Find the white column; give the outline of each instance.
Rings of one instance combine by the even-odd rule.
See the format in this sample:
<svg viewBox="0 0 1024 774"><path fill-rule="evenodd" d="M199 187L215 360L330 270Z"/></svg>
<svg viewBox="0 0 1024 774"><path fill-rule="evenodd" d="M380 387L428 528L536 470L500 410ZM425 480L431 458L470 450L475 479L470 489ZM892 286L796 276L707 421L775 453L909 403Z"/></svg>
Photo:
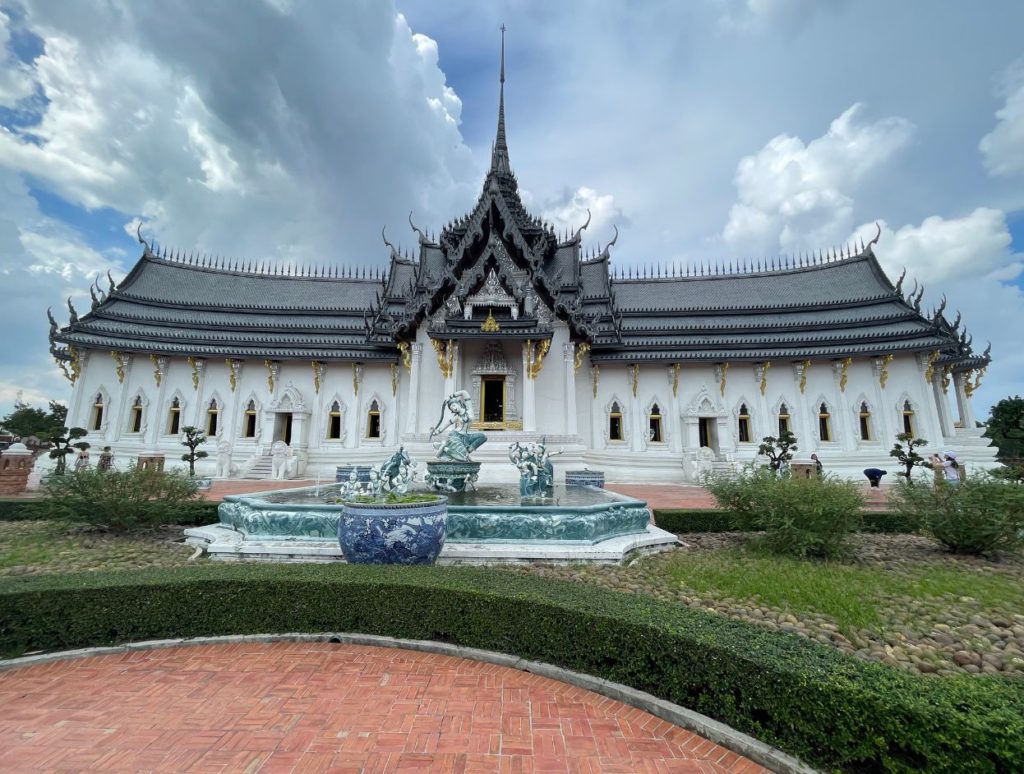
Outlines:
<svg viewBox="0 0 1024 774"><path fill-rule="evenodd" d="M632 426L629 441L630 451L643 451L646 447L647 429L642 417L639 394L639 365L631 365L628 374L629 379L630 399L630 422Z"/></svg>
<svg viewBox="0 0 1024 774"><path fill-rule="evenodd" d="M225 422L226 438L230 444L234 444L237 436L237 429L241 420L240 403L241 399L240 390L240 379L244 361L233 359L226 359L226 366L228 370L228 382L231 393L229 412L226 417L221 416L221 422ZM235 387L230 387L232 377L234 377Z"/></svg>
<svg viewBox="0 0 1024 774"><path fill-rule="evenodd" d="M970 379L970 371L962 371L953 375L954 384L960 422L962 427L966 429L974 429L976 424L970 398L967 394L966 386Z"/></svg>
<svg viewBox="0 0 1024 774"><path fill-rule="evenodd" d="M530 364L528 356L528 347L525 341L522 346L523 382L523 428L525 432L536 432L535 382L530 373Z"/></svg>
<svg viewBox="0 0 1024 774"><path fill-rule="evenodd" d="M942 387L942 374L937 368L932 381L932 390L934 397L934 401L937 408L937 416L943 438L950 437L954 434L953 421L951 415L949 402L945 392Z"/></svg>
<svg viewBox="0 0 1024 774"><path fill-rule="evenodd" d="M882 370L887 366L884 358L876 358L872 361L873 369L875 400L876 405L871 418L874 426L872 430L876 435L875 439L881 442L883 448L890 448L895 441L895 435L892 424L893 417L885 395L887 389L881 385ZM856 412L859 418L859 406Z"/></svg>
<svg viewBox="0 0 1024 774"><path fill-rule="evenodd" d="M565 392L564 402L565 410L565 435L574 436L578 434L578 424L576 404L575 359L576 345L570 341L563 345L564 388Z"/></svg>
<svg viewBox="0 0 1024 774"><path fill-rule="evenodd" d="M198 380L194 387L196 404L191 425L199 429L205 433L206 425L204 420L206 407L204 402L205 394L205 380L206 360L202 358L195 358L195 370L198 375Z"/></svg>
<svg viewBox="0 0 1024 774"><path fill-rule="evenodd" d="M450 360L450 367L444 383L445 387L444 392L444 397L446 398L458 390L458 376L460 365L459 361L460 357L460 347L458 342L450 339L447 344L446 355Z"/></svg>
<svg viewBox="0 0 1024 774"><path fill-rule="evenodd" d="M843 361L833 361L832 365L835 384L836 388L837 404L836 408L833 412L833 432L839 432L838 440L844 451L852 451L856 449L856 444L852 426L853 418L849 406L847 397L841 381L843 372ZM837 423L836 419L837 414L840 418Z"/></svg>
<svg viewBox="0 0 1024 774"><path fill-rule="evenodd" d="M410 354L410 366L408 384L407 418L406 433L413 434L417 432L418 419L419 387L423 345L419 343L411 343L409 348Z"/></svg>
<svg viewBox="0 0 1024 774"><path fill-rule="evenodd" d="M169 359L160 355L156 360L155 369L160 375L160 382L156 398L152 410L152 414L149 419L150 437L147 441L149 448L154 451L158 449L158 440L162 429L168 420L164 413L164 404L168 382L169 366Z"/></svg>
<svg viewBox="0 0 1024 774"><path fill-rule="evenodd" d="M755 436L752 440L760 445L761 438L768 436L778 436L778 426L776 418L771 415L766 396L766 389L761 389L762 382L766 382L766 376L770 369L770 365L766 363L756 363L754 367L755 386L758 396L758 409L759 419L753 423ZM755 430L760 425L760 431Z"/></svg>
<svg viewBox="0 0 1024 774"><path fill-rule="evenodd" d="M321 449L325 438L325 418L324 405L326 386L326 378L327 366L325 362L310 366L314 373L314 388L315 396L313 412L309 422L308 449ZM316 390L315 382L319 378L319 390Z"/></svg>
<svg viewBox="0 0 1024 774"><path fill-rule="evenodd" d="M678 395L678 389L681 378L681 369L677 370L678 365L670 365L667 369L667 376L669 387L670 400L668 412L662 411L663 417L663 432L667 432L670 452L680 453L683 447L682 428L680 421L680 409Z"/></svg>
<svg viewBox="0 0 1024 774"><path fill-rule="evenodd" d="M345 444L347 448L360 448L363 435L362 424L365 420L361 408L359 396L363 371L362 365L357 363L350 363L349 368L352 381L352 405L347 416L348 426L347 438Z"/></svg>
<svg viewBox="0 0 1024 774"><path fill-rule="evenodd" d="M795 410L791 409L791 422L794 417L796 421L792 423L797 440L797 449L805 454L801 456L807 456L815 450L812 446L813 432L811 414L808 409L807 400L805 392L808 367L802 361L793 364L793 370L796 389L797 402Z"/></svg>
<svg viewBox="0 0 1024 774"><path fill-rule="evenodd" d="M90 355L90 350L84 350L79 352L79 360L80 374L72 386L72 395L66 423L67 428L77 427L88 428L88 416L83 419L80 415L81 407L84 391L84 375Z"/></svg>
<svg viewBox="0 0 1024 774"><path fill-rule="evenodd" d="M125 429L126 422L126 418L125 414L128 397L129 388L131 384L131 375L134 358L132 354L127 353L122 355L122 361L125 374L124 379L120 384L120 394L118 402L118 409L114 417L116 423L112 433L107 434L113 437L110 439L115 442L119 440Z"/></svg>

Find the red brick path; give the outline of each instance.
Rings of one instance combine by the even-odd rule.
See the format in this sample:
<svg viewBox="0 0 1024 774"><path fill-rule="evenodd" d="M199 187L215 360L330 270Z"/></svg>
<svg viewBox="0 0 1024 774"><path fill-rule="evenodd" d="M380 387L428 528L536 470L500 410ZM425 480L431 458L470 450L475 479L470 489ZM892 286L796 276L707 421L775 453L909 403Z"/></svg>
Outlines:
<svg viewBox="0 0 1024 774"><path fill-rule="evenodd" d="M767 770L700 737L639 710L576 687L504 667L445 656L384 648L320 643L247 643L169 648L54 662L0 672L0 746L3 772L77 771L272 772L707 772L761 773Z"/></svg>

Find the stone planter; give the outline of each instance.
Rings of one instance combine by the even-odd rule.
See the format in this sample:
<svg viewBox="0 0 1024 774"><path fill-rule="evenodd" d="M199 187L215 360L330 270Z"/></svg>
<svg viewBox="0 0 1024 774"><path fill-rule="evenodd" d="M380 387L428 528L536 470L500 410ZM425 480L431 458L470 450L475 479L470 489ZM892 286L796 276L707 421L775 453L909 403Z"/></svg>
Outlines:
<svg viewBox="0 0 1024 774"><path fill-rule="evenodd" d="M566 486L591 486L600 488L604 488L605 480L604 471L582 470L572 470L566 471Z"/></svg>
<svg viewBox="0 0 1024 774"><path fill-rule="evenodd" d="M203 491L211 489L212 485L212 478L208 477L203 477L195 476L191 479L196 483L198 490Z"/></svg>
<svg viewBox="0 0 1024 774"><path fill-rule="evenodd" d="M380 503L344 503L338 527L338 539L345 558L349 563L372 564L434 564L442 549L447 535L447 498L439 496L433 500L421 503L390 504Z"/></svg>

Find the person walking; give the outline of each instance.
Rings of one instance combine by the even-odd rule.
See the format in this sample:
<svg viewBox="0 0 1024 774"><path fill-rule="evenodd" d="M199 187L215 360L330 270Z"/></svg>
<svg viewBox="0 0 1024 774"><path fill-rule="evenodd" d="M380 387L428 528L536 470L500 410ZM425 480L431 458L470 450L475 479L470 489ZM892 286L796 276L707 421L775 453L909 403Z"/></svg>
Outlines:
<svg viewBox="0 0 1024 774"><path fill-rule="evenodd" d="M947 484L958 485L961 481L959 468L957 462L957 455L951 451L946 451L941 456L937 454L932 455L931 460L933 468L937 471L941 471Z"/></svg>
<svg viewBox="0 0 1024 774"><path fill-rule="evenodd" d="M74 468L76 472L84 470L88 468L90 464L89 453L87 449L81 449L78 453L75 461Z"/></svg>

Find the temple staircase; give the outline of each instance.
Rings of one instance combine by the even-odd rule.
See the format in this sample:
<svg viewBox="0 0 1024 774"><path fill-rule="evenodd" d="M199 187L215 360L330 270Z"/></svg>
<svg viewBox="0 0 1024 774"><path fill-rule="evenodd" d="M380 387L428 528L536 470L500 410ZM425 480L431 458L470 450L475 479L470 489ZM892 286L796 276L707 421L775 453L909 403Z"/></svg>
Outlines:
<svg viewBox="0 0 1024 774"><path fill-rule="evenodd" d="M252 467L241 477L244 479L250 479L261 480L270 479L273 471L272 458L268 453L258 457Z"/></svg>

